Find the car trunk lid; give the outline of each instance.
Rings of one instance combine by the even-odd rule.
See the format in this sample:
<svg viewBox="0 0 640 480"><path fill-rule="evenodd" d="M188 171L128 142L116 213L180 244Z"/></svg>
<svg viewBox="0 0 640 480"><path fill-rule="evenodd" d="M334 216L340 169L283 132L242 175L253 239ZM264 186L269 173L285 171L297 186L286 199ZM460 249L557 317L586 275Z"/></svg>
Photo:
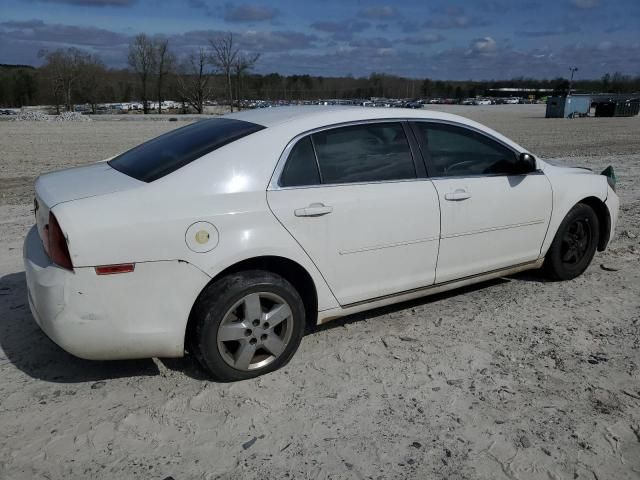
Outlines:
<svg viewBox="0 0 640 480"><path fill-rule="evenodd" d="M94 164L57 171L42 175L36 180L35 189L34 211L39 234L43 238L45 228L48 223L50 210L55 206L61 203L97 196L147 185L112 168L105 162L99 162Z"/></svg>

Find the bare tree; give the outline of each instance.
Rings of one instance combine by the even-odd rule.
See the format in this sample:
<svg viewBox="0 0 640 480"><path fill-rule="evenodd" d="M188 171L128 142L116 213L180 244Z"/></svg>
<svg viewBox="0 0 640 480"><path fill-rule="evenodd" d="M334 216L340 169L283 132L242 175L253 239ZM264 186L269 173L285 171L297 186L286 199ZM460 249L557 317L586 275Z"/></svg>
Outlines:
<svg viewBox="0 0 640 480"><path fill-rule="evenodd" d="M51 87L57 104L57 110L59 113L59 98L63 99L67 111L72 111L74 106L72 100L73 90L78 80L81 76L84 68L91 58L87 53L75 48L69 48L67 49L59 49L52 52L44 50L38 54L46 59L46 63L43 68L47 71L51 83Z"/></svg>
<svg viewBox="0 0 640 480"><path fill-rule="evenodd" d="M155 50L153 42L146 34L143 33L136 36L133 41L129 46L128 63L138 75L141 83L141 94L143 105L143 110L145 114L149 113L148 96L148 86L154 71L156 63L156 59Z"/></svg>
<svg viewBox="0 0 640 480"><path fill-rule="evenodd" d="M62 85L57 76L54 68L49 62L41 67L40 68L40 76L44 89L49 92L55 105L57 115L60 115L60 106L63 96ZM44 52L40 52L41 56Z"/></svg>
<svg viewBox="0 0 640 480"><path fill-rule="evenodd" d="M158 107L158 113L162 114L162 103L166 77L171 73L175 59L172 53L169 49L168 39L160 39L155 42L155 56L157 68L156 72Z"/></svg>
<svg viewBox="0 0 640 480"><path fill-rule="evenodd" d="M227 98L229 102L231 112L233 112L232 72L238 55L238 49L234 45L232 32L230 32L210 40L212 51L211 60L212 64L224 74L226 81Z"/></svg>
<svg viewBox="0 0 640 480"><path fill-rule="evenodd" d="M252 54L245 54L241 52L238 52L234 65L234 70L236 78L236 96L238 103L238 108L240 111L240 102L242 98L242 76L253 68L260 57L260 53Z"/></svg>
<svg viewBox="0 0 640 480"><path fill-rule="evenodd" d="M178 78L178 86L180 94L184 100L199 113L203 113L204 109L204 102L211 96L211 77L212 73L209 68L210 62L210 58L208 53L205 48L199 47L198 51L188 57L181 67L181 74Z"/></svg>
<svg viewBox="0 0 640 480"><path fill-rule="evenodd" d="M96 113L96 108L99 100L104 97L104 92L106 84L106 69L104 64L98 56L94 55L89 55L85 60L84 64L77 82L77 86L78 94L82 102L86 102L90 104L92 113Z"/></svg>

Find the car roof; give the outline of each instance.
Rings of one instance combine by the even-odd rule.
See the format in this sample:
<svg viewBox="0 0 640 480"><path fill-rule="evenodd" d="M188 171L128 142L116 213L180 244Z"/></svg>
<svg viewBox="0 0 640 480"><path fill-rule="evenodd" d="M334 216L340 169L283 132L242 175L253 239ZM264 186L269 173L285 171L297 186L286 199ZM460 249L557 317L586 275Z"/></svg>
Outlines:
<svg viewBox="0 0 640 480"><path fill-rule="evenodd" d="M477 125L475 122L457 115L431 110L365 107L359 106L282 106L276 107L247 110L226 115L225 118L233 118L262 125L269 128L303 120L307 127L314 124L318 127L339 123L362 120L395 119L410 118L445 120L463 124Z"/></svg>
<svg viewBox="0 0 640 480"><path fill-rule="evenodd" d="M471 127L490 135L518 151L527 151L524 148L505 136L482 124L458 115L427 109L388 108L353 106L282 106L278 107L253 109L224 115L224 118L233 118L258 124L266 127L266 134L274 128L284 136L292 137L315 129L343 123L373 120L383 120L414 119L444 121ZM245 141L250 141L252 136L248 136Z"/></svg>

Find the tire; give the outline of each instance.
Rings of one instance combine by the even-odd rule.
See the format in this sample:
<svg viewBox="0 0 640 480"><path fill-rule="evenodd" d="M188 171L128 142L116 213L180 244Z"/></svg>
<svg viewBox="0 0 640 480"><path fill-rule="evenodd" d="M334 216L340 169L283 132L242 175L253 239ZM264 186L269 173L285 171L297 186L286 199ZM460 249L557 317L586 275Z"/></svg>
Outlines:
<svg viewBox="0 0 640 480"><path fill-rule="evenodd" d="M190 340L191 351L203 368L219 381L237 381L256 377L281 368L290 360L298 348L305 328L305 311L303 301L294 287L283 277L267 271L253 270L230 274L210 285L201 293L192 313L193 328Z"/></svg>
<svg viewBox="0 0 640 480"><path fill-rule="evenodd" d="M555 280L570 280L582 274L590 264L595 254L599 239L599 221L597 215L591 207L585 204L579 203L572 208L562 222L547 253L543 268L548 277Z"/></svg>

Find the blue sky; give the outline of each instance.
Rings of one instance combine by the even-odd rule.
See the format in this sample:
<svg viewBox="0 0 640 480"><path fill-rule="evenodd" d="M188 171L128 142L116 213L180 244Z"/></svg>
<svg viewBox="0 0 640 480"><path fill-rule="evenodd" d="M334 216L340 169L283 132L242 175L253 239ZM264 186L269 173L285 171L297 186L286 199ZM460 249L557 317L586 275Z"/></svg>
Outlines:
<svg viewBox="0 0 640 480"><path fill-rule="evenodd" d="M569 66L580 67L576 78L598 78L608 71L640 76L640 0L454 0L375 2L349 0L296 1L292 0L235 2L207 0L0 0L0 63L39 64L38 52L43 49L78 47L99 55L108 66L125 67L128 43L138 32L167 37L174 52L182 58L198 47L207 45L207 39L228 31L233 32L240 48L248 52L262 52L256 71L264 73L365 76L375 71L417 78L450 79L506 79L520 76L547 78L567 75Z"/></svg>

